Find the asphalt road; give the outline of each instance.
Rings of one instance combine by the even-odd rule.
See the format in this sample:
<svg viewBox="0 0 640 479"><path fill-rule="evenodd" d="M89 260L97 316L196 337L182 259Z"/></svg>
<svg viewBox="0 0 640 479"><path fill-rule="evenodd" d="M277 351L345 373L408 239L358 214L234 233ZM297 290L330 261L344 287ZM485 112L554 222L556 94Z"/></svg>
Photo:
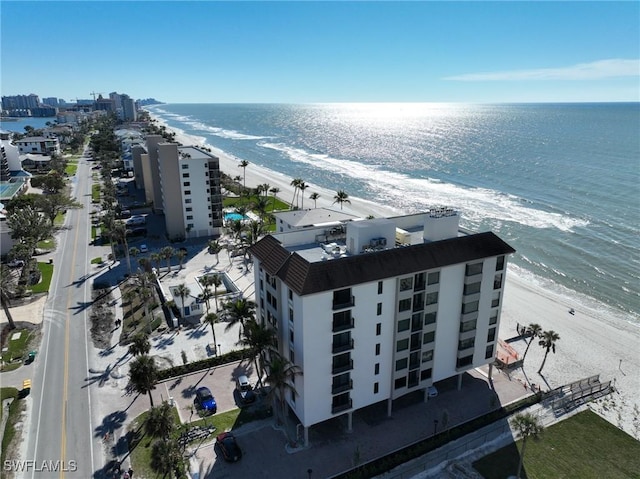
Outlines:
<svg viewBox="0 0 640 479"><path fill-rule="evenodd" d="M30 461L22 476L26 478L91 478L103 467L102 436L96 426L101 420L91 406L95 401L94 392L87 381L90 367L89 310L91 304L89 243L91 234L89 214L91 210L91 170L85 158L81 158L74 182L73 197L85 207L68 211L64 230L59 234L57 251L53 257L55 268L49 295L44 313L42 342L32 380L32 402L25 460Z"/></svg>

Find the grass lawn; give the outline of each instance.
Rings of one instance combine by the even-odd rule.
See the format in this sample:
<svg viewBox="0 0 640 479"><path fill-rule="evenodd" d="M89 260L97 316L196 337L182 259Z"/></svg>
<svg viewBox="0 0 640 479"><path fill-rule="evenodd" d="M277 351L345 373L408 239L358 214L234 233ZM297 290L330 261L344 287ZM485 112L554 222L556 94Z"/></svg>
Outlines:
<svg viewBox="0 0 640 479"><path fill-rule="evenodd" d="M64 223L65 217L65 213L63 212L59 212L61 213L57 213L56 217L54 219L54 225L57 226L62 226Z"/></svg>
<svg viewBox="0 0 640 479"><path fill-rule="evenodd" d="M42 280L37 284L32 286L31 289L33 293L39 293L48 292L52 278L54 265L52 264L42 262L38 262L38 268L42 275Z"/></svg>
<svg viewBox="0 0 640 479"><path fill-rule="evenodd" d="M640 442L603 419L591 410L587 410L563 421L544 430L539 440L527 439L522 479L552 479L565 478L598 479L609 478L613 479L640 478ZM472 466L487 479L503 479L516 474L519 460L521 440L475 462Z"/></svg>
<svg viewBox="0 0 640 479"><path fill-rule="evenodd" d="M100 194L101 188L99 184L93 184L92 187L92 202L95 203L99 203L100 201Z"/></svg>
<svg viewBox="0 0 640 479"><path fill-rule="evenodd" d="M1 447L0 462L4 465L8 447L15 435L16 430L15 427L16 423L19 418L22 402L21 400L17 399L19 392L16 388L4 387L0 389L0 403L4 400L13 397L14 399L9 408L9 414L5 428ZM0 415L2 414L1 407L0 409Z"/></svg>
<svg viewBox="0 0 640 479"><path fill-rule="evenodd" d="M5 345L8 349L7 351L2 353L2 360L8 363L13 359L22 358L26 355L29 341L31 334L28 329L16 329L11 331L7 340L7 344ZM16 332L20 332L20 338L13 340L11 338Z"/></svg>
<svg viewBox="0 0 640 479"><path fill-rule="evenodd" d="M71 160L67 165L65 169L65 173L70 176L71 176L75 175L78 167L78 161L76 160Z"/></svg>
<svg viewBox="0 0 640 479"><path fill-rule="evenodd" d="M55 239L52 237L38 242L36 246L39 249L47 250L51 250L55 249L56 245Z"/></svg>

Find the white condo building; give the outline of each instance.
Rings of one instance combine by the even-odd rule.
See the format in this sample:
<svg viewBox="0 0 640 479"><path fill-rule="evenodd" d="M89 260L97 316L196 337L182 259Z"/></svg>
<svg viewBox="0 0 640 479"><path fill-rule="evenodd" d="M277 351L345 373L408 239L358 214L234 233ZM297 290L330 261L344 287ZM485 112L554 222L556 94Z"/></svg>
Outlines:
<svg viewBox="0 0 640 479"><path fill-rule="evenodd" d="M351 430L353 411L385 400L390 416L393 400L414 391L424 391L435 382L457 376L459 388L464 371L494 362L497 345L502 296L508 256L516 251L492 232L473 234L459 230L459 213L450 209L435 209L426 213L382 219L347 221L338 226L314 227L266 236L252 247L256 291L257 319L276 329L279 353L301 368L302 374L294 379L295 395L288 393L286 402L304 428L306 444L310 426L344 414Z"/></svg>

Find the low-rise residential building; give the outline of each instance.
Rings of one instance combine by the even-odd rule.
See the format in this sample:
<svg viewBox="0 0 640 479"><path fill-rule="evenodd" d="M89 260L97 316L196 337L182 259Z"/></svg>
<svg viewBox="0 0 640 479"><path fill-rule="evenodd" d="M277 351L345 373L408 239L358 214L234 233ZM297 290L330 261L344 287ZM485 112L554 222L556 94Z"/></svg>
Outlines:
<svg viewBox="0 0 640 479"><path fill-rule="evenodd" d="M347 415L350 430L354 411L376 403L385 402L390 416L394 399L416 391L423 391L426 401L428 388L438 381L457 376L460 388L462 375L466 370L493 363L495 355L508 256L515 250L492 232L470 234L459 229L459 212L443 208L424 213L397 217L346 222L338 226L304 228L264 237L250 249L253 257L258 321L275 329L279 353L303 370L293 383L296 393L288 392L284 400L303 428L307 443L309 427L343 414Z"/></svg>
<svg viewBox="0 0 640 479"><path fill-rule="evenodd" d="M57 138L35 137L26 137L14 142L21 154L31 153L35 154L48 155L54 154L59 155L61 154L60 142Z"/></svg>

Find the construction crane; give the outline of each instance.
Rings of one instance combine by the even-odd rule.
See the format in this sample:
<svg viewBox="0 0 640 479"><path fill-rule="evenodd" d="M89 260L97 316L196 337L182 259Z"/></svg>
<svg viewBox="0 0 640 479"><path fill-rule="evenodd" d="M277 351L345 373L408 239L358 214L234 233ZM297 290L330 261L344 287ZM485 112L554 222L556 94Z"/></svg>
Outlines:
<svg viewBox="0 0 640 479"><path fill-rule="evenodd" d="M94 103L96 99L96 95L102 95L102 92L93 92L89 93L93 96Z"/></svg>

